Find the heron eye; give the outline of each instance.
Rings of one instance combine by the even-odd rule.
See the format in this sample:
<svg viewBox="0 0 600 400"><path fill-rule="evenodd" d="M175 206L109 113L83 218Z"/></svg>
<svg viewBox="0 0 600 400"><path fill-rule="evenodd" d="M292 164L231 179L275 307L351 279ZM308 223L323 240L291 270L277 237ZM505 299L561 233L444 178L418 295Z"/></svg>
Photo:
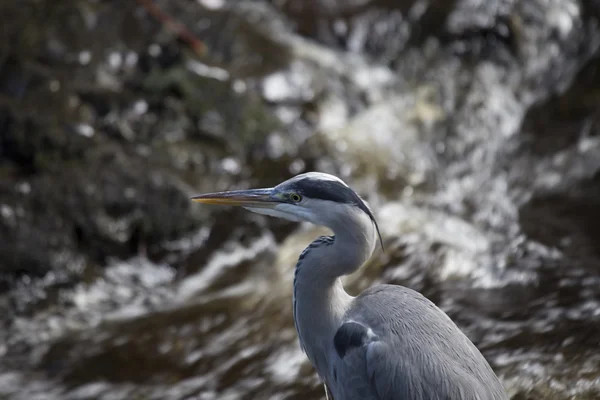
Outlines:
<svg viewBox="0 0 600 400"><path fill-rule="evenodd" d="M290 199L295 202L300 202L302 200L302 196L296 193L292 193L291 195L290 193Z"/></svg>

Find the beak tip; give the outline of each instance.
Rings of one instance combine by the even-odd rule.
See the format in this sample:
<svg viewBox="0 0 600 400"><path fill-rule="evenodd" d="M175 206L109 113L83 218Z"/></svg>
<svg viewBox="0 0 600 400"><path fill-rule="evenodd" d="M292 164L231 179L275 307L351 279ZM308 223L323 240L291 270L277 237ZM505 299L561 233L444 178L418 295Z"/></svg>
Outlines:
<svg viewBox="0 0 600 400"><path fill-rule="evenodd" d="M194 196L189 198L189 200L193 202L200 203L205 202L205 198L202 196Z"/></svg>

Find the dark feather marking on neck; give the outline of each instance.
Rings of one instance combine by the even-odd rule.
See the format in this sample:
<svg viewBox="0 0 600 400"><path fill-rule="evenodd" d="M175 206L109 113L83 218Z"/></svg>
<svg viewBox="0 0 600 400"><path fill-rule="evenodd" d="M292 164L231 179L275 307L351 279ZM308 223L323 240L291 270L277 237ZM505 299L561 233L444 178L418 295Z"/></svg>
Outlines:
<svg viewBox="0 0 600 400"><path fill-rule="evenodd" d="M313 249L324 246L329 246L334 243L335 237L333 236L320 236L311 243L303 250L298 259L295 269L294 273L293 288L293 317L296 324L296 282L297 276L302 264L302 262L306 255ZM304 352L304 350L300 333L297 326L296 327L301 347Z"/></svg>

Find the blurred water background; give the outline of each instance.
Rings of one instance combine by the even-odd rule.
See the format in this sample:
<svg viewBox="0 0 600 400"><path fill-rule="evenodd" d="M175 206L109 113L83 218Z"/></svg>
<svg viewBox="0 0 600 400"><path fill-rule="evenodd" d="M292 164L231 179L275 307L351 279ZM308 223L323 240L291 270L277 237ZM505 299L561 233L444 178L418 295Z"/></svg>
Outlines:
<svg viewBox="0 0 600 400"><path fill-rule="evenodd" d="M189 196L210 191L273 185L300 172L315 170L336 174L352 185L373 206L387 247L347 283L352 294L380 282L400 283L420 291L446 311L476 344L495 369L513 399L599 399L600 390L600 0L195 0L20 0L0 3L0 399L21 400L132 399L324 399L323 388L298 346L291 314L291 280L298 253L323 230L230 209L189 204Z"/></svg>

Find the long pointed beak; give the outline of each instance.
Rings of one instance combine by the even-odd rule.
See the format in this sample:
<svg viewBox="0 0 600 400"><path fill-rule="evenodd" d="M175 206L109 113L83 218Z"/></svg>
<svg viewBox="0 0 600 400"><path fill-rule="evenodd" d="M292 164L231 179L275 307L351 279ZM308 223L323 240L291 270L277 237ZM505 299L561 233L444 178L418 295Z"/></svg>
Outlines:
<svg viewBox="0 0 600 400"><path fill-rule="evenodd" d="M272 208L280 202L275 196L275 192L273 188L269 188L265 189L260 189L240 190L205 194L192 197L191 200L195 202L207 204L213 204L248 207L261 208Z"/></svg>

